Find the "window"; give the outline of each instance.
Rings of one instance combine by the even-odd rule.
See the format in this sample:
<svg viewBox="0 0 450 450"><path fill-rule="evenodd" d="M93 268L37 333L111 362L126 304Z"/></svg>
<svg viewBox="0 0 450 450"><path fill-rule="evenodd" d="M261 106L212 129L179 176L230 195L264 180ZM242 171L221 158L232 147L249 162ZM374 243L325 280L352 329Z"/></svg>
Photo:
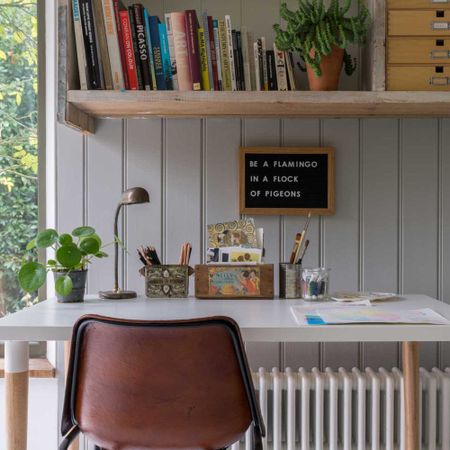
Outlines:
<svg viewBox="0 0 450 450"><path fill-rule="evenodd" d="M19 288L16 276L26 244L34 237L38 227L38 40L37 0L0 0L0 317L10 312L16 311L36 301L38 295L25 295Z"/></svg>

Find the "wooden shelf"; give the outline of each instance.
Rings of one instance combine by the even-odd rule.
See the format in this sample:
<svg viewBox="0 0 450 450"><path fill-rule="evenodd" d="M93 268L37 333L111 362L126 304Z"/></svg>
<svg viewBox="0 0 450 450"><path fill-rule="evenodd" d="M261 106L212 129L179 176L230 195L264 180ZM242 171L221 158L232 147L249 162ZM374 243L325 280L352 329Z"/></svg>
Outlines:
<svg viewBox="0 0 450 450"><path fill-rule="evenodd" d="M157 92L135 91L72 91L67 92L67 102L91 117L226 117L422 117L426 116L441 117L450 117L450 92L370 92L366 91L356 92L351 91L319 92L301 91L287 92L197 92L161 91Z"/></svg>

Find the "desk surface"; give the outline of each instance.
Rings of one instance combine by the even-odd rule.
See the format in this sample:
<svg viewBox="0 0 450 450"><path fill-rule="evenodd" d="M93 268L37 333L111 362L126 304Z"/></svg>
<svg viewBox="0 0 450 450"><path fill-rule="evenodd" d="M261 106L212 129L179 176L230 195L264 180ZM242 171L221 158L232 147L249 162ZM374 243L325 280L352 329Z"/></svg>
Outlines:
<svg viewBox="0 0 450 450"><path fill-rule="evenodd" d="M290 310L290 306L305 304L302 300L240 300L148 299L142 297L131 300L102 300L89 295L84 303L72 304L58 304L54 299L46 301L0 319L0 340L18 340L31 341L66 340L70 339L72 326L79 317L85 314L98 314L107 316L146 320L159 320L182 319L220 315L232 317L241 327L243 338L247 341L278 342L352 342L450 341L450 325L386 325L380 324L364 325L314 326L298 326ZM408 295L392 301L382 303L375 307L397 310L408 310L430 307L450 320L450 305L422 295ZM313 310L314 303L308 303Z"/></svg>

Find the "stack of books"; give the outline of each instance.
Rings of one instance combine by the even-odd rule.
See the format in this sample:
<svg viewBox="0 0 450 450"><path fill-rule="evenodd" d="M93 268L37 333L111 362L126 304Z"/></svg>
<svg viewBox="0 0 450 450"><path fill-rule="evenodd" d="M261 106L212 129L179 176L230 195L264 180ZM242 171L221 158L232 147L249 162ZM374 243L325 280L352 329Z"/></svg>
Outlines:
<svg viewBox="0 0 450 450"><path fill-rule="evenodd" d="M72 0L72 6L77 56L81 89L131 90L242 91L296 90L292 54L272 49L267 50L264 36L255 40L244 26L239 30L233 29L231 17L227 15L222 19L216 19L204 12L200 22L195 10L166 13L163 22L139 3L125 8L120 0Z"/></svg>

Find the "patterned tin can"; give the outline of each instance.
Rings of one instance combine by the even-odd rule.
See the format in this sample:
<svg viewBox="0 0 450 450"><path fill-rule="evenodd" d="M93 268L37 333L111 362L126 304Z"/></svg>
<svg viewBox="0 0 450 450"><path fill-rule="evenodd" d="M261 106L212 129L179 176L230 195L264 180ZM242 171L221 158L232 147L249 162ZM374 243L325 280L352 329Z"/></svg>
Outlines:
<svg viewBox="0 0 450 450"><path fill-rule="evenodd" d="M189 266L173 265L157 265L145 267L145 293L148 298L184 298L189 296L189 277L191 268Z"/></svg>
<svg viewBox="0 0 450 450"><path fill-rule="evenodd" d="M279 268L279 294L280 298L291 299L301 298L300 282L301 270L302 266L300 264L280 263Z"/></svg>

